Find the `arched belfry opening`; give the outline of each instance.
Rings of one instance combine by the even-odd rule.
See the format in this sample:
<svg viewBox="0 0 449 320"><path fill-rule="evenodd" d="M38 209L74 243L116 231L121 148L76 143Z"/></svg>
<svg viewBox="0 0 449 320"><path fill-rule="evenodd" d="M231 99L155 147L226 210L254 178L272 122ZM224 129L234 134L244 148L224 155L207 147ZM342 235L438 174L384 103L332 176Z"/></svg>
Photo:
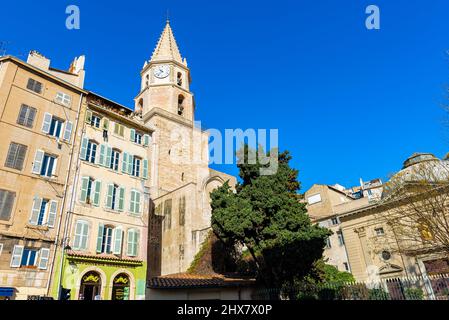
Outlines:
<svg viewBox="0 0 449 320"><path fill-rule="evenodd" d="M178 97L178 115L183 116L184 112L184 102L185 98L184 96L180 94Z"/></svg>

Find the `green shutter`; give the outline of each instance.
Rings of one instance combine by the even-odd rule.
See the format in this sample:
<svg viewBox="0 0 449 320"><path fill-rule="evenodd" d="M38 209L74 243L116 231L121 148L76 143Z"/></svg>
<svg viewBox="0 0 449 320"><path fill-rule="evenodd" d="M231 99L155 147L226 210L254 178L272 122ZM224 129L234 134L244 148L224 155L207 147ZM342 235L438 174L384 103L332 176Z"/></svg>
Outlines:
<svg viewBox="0 0 449 320"><path fill-rule="evenodd" d="M149 160L145 159L143 161L143 179L148 179L148 161Z"/></svg>
<svg viewBox="0 0 449 320"><path fill-rule="evenodd" d="M112 149L112 148L108 146L107 149L106 155L106 159L105 166L109 168L111 163Z"/></svg>
<svg viewBox="0 0 449 320"><path fill-rule="evenodd" d="M81 148L80 153L80 155L81 159L85 160L86 159L87 149L88 140L85 136L82 140Z"/></svg>
<svg viewBox="0 0 449 320"><path fill-rule="evenodd" d="M127 164L128 158L128 153L126 152L125 151L123 155L122 166L122 171L123 173L127 173L128 171L128 162Z"/></svg>
<svg viewBox="0 0 449 320"><path fill-rule="evenodd" d="M131 194L130 201L129 211L132 213L135 213L135 191L133 190L131 190Z"/></svg>
<svg viewBox="0 0 449 320"><path fill-rule="evenodd" d="M138 254L138 250L140 238L140 234L139 230L135 230L134 237L134 246L133 250L134 256L137 256Z"/></svg>
<svg viewBox="0 0 449 320"><path fill-rule="evenodd" d="M82 177L81 189L80 200L82 202L86 202L87 196L87 191L89 179L89 177Z"/></svg>
<svg viewBox="0 0 449 320"><path fill-rule="evenodd" d="M111 209L112 209L112 202L113 196L114 186L113 184L109 184L108 187L108 189L106 201L106 208Z"/></svg>
<svg viewBox="0 0 449 320"><path fill-rule="evenodd" d="M95 184L93 200L93 205L95 206L99 206L100 200L101 185L101 181L97 180L96 179Z"/></svg>
<svg viewBox="0 0 449 320"><path fill-rule="evenodd" d="M119 198L118 209L119 211L123 211L124 209L124 200L125 192L125 188L121 187L119 189Z"/></svg>
<svg viewBox="0 0 449 320"><path fill-rule="evenodd" d="M149 146L149 144L150 136L147 134L145 134L143 138L144 138L144 146Z"/></svg>
<svg viewBox="0 0 449 320"><path fill-rule="evenodd" d="M134 156L130 154L128 156L128 174L132 175L133 164L133 160Z"/></svg>
<svg viewBox="0 0 449 320"><path fill-rule="evenodd" d="M131 129L130 132L130 140L133 142L135 142L135 129Z"/></svg>
<svg viewBox="0 0 449 320"><path fill-rule="evenodd" d="M100 147L100 154L98 164L104 166L105 166L105 155L107 146L103 144L101 144Z"/></svg>
<svg viewBox="0 0 449 320"><path fill-rule="evenodd" d="M105 118L102 119L103 123L103 128L104 130L108 130L109 128L109 119Z"/></svg>
<svg viewBox="0 0 449 320"><path fill-rule="evenodd" d="M103 235L104 229L104 225L102 224L100 224L98 228L98 233L97 242L96 251L97 253L101 253L102 245Z"/></svg>
<svg viewBox="0 0 449 320"><path fill-rule="evenodd" d="M92 113L92 111L88 110L86 112L85 122L89 124L91 123Z"/></svg>
<svg viewBox="0 0 449 320"><path fill-rule="evenodd" d="M136 214L140 214L141 211L140 206L140 196L141 196L140 192L137 192L136 190L135 195L135 211L134 213Z"/></svg>

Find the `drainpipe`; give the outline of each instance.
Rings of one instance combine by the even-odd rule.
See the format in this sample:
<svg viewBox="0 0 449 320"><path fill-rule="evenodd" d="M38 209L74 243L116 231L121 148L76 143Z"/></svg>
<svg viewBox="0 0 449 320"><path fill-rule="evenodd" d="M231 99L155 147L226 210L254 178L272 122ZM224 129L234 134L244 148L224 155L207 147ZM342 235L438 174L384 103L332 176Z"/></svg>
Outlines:
<svg viewBox="0 0 449 320"><path fill-rule="evenodd" d="M61 230L62 222L63 211L65 207L68 186L68 182L70 175L71 167L73 159L74 153L74 149L81 108L84 96L82 92L80 96L80 101L78 107L77 114L71 146L70 145L71 151L70 160L68 166L67 175L66 173L64 192L62 203L59 215L60 217L58 225L56 238L55 241L55 253L54 253L50 269L50 276L47 285L46 289L47 295L50 295L50 286L52 281L51 275L53 274L54 264L56 259L56 255L58 247L58 243L61 241L62 252L61 255L59 272L58 285L58 299L60 294L59 292L61 283L62 273L62 267L63 263L65 242L67 230L67 226L69 219L70 212L72 212L73 195L75 184L75 179L72 187L72 197L69 210L67 210L67 216L66 214L65 224L62 238L60 235ZM75 178L76 178L78 171L78 163L75 174Z"/></svg>

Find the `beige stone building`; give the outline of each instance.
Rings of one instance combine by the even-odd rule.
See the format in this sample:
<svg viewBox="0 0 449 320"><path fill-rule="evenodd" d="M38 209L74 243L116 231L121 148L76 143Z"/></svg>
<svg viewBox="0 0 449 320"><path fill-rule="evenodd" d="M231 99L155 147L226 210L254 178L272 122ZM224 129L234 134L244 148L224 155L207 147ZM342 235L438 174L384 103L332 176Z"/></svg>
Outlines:
<svg viewBox="0 0 449 320"><path fill-rule="evenodd" d="M73 143L77 125L77 117L85 92L82 88L84 81L84 56L74 60L68 71L59 70L50 66L50 60L35 52L31 52L26 63L8 55L0 58L0 137L3 142L0 151L0 287L10 289L10 299L25 299L30 295L46 295L52 270L56 244L59 240L58 235L66 198L67 182L70 177L69 167L73 153Z"/></svg>

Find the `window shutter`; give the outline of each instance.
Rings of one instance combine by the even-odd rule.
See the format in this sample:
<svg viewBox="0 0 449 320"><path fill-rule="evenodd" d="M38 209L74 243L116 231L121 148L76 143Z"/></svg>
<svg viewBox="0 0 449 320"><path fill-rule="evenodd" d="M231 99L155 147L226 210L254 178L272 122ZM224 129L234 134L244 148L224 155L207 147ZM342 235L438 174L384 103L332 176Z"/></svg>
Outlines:
<svg viewBox="0 0 449 320"><path fill-rule="evenodd" d="M119 190L119 198L118 209L119 211L123 211L124 209L124 203L125 189L124 187L120 187Z"/></svg>
<svg viewBox="0 0 449 320"><path fill-rule="evenodd" d="M113 249L113 253L116 254L120 254L121 252L122 242L123 232L121 227L118 227L114 229L114 236Z"/></svg>
<svg viewBox="0 0 449 320"><path fill-rule="evenodd" d="M130 140L133 142L135 142L135 129L131 129L130 132Z"/></svg>
<svg viewBox="0 0 449 320"><path fill-rule="evenodd" d="M73 244L73 248L76 250L80 249L81 245L83 226L83 222L79 221L76 222L74 240Z"/></svg>
<svg viewBox="0 0 449 320"><path fill-rule="evenodd" d="M100 200L101 185L101 181L97 180L95 180L94 192L93 201L93 205L95 206L99 206Z"/></svg>
<svg viewBox="0 0 449 320"><path fill-rule="evenodd" d="M43 132L47 134L49 133L52 119L52 115L49 113L45 113L44 116L42 128L42 132Z"/></svg>
<svg viewBox="0 0 449 320"><path fill-rule="evenodd" d="M31 214L30 218L29 223L33 225L37 225L39 215L41 207L42 201L42 199L38 197L34 197Z"/></svg>
<svg viewBox="0 0 449 320"><path fill-rule="evenodd" d="M70 142L72 132L73 128L73 123L69 121L67 121L65 125L65 129L63 137L63 140Z"/></svg>
<svg viewBox="0 0 449 320"><path fill-rule="evenodd" d="M134 213L136 214L140 214L141 212L140 205L141 207L140 197L141 199L141 193L137 191L135 193L135 206L134 211L135 209Z"/></svg>
<svg viewBox="0 0 449 320"><path fill-rule="evenodd" d="M134 158L133 160L134 156L129 154L128 155L128 174L132 175L133 164Z"/></svg>
<svg viewBox="0 0 449 320"><path fill-rule="evenodd" d="M15 245L13 249L10 265L10 267L14 267L15 268L20 267L24 247L20 245Z"/></svg>
<svg viewBox="0 0 449 320"><path fill-rule="evenodd" d="M44 156L44 152L41 150L37 150L35 156L32 168L32 173L36 174L40 174L42 165L42 163Z"/></svg>
<svg viewBox="0 0 449 320"><path fill-rule="evenodd" d="M125 151L123 155L122 166L122 171L123 173L127 173L128 171L128 153L126 152Z"/></svg>
<svg viewBox="0 0 449 320"><path fill-rule="evenodd" d="M135 233L134 229L129 229L127 235L127 255L130 256L134 256L133 251L133 247L134 247L133 243L134 239L134 233Z"/></svg>
<svg viewBox="0 0 449 320"><path fill-rule="evenodd" d="M54 227L55 222L56 218L58 202L54 200L52 200L51 202L50 200L50 205L49 212L47 220L47 225L50 227Z"/></svg>
<svg viewBox="0 0 449 320"><path fill-rule="evenodd" d="M150 136L148 134L144 134L144 146L149 146L150 140Z"/></svg>
<svg viewBox="0 0 449 320"><path fill-rule="evenodd" d="M102 119L103 123L103 130L108 130L109 128L109 120L108 118L104 118Z"/></svg>
<svg viewBox="0 0 449 320"><path fill-rule="evenodd" d="M106 150L107 146L103 144L101 144L100 147L100 154L98 158L98 164L104 166L106 166L106 162L107 163L105 158L106 154Z"/></svg>
<svg viewBox="0 0 449 320"><path fill-rule="evenodd" d="M88 140L85 136L82 140L80 154L80 156L82 160L86 160L87 150Z"/></svg>
<svg viewBox="0 0 449 320"><path fill-rule="evenodd" d="M104 226L103 224L99 224L98 229L98 233L97 242L96 251L97 253L101 253L102 245L103 238Z"/></svg>
<svg viewBox="0 0 449 320"><path fill-rule="evenodd" d="M129 210L131 213L135 213L135 191L133 190L131 190L130 197L130 203Z"/></svg>
<svg viewBox="0 0 449 320"><path fill-rule="evenodd" d="M134 245L133 250L134 256L136 256L138 255L138 251L140 238L140 234L139 230L135 230L134 237Z"/></svg>
<svg viewBox="0 0 449 320"><path fill-rule="evenodd" d="M87 110L86 113L85 122L89 124L91 123L92 116L92 112L91 110Z"/></svg>
<svg viewBox="0 0 449 320"><path fill-rule="evenodd" d="M87 194L88 184L90 178L88 177L82 177L81 188L80 201L82 202L86 202L87 198Z"/></svg>
<svg viewBox="0 0 449 320"><path fill-rule="evenodd" d="M87 249L87 244L89 228L89 224L87 222L83 222L82 227L82 231L81 236L82 234L80 245L80 249L85 250Z"/></svg>
<svg viewBox="0 0 449 320"><path fill-rule="evenodd" d="M109 168L110 166L112 154L112 148L108 146L107 146L106 150L106 154L105 163L104 165Z"/></svg>
<svg viewBox="0 0 449 320"><path fill-rule="evenodd" d="M123 137L124 137L124 126L122 125L121 124L119 128L120 130L120 136Z"/></svg>
<svg viewBox="0 0 449 320"><path fill-rule="evenodd" d="M113 184L109 184L108 187L108 189L106 201L106 208L111 209L112 209L112 204L113 194L114 186Z"/></svg>
<svg viewBox="0 0 449 320"><path fill-rule="evenodd" d="M52 169L51 175L54 176L56 175L57 164L58 160L57 158L54 158Z"/></svg>
<svg viewBox="0 0 449 320"><path fill-rule="evenodd" d="M39 252L39 257L40 255L38 266L39 269L43 269L43 270L47 269L48 262L50 254L50 250L47 248L41 248Z"/></svg>
<svg viewBox="0 0 449 320"><path fill-rule="evenodd" d="M145 159L143 161L143 179L148 179L148 161L149 160Z"/></svg>
<svg viewBox="0 0 449 320"><path fill-rule="evenodd" d="M7 221L9 221L11 217L11 213L15 198L16 194L17 193L5 190L0 190L0 220Z"/></svg>

